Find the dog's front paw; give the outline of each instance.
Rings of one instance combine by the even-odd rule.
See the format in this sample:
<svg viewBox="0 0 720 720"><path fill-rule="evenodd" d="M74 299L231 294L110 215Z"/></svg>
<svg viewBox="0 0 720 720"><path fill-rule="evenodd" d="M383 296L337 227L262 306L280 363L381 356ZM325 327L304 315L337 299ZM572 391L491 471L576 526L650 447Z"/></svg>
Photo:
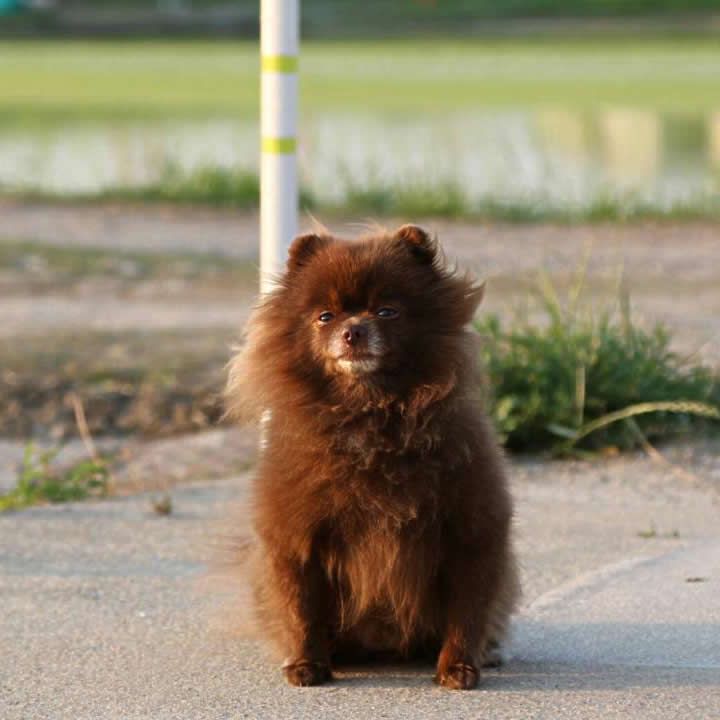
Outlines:
<svg viewBox="0 0 720 720"><path fill-rule="evenodd" d="M289 684L296 686L310 686L319 685L331 680L332 676L329 666L325 663L306 659L301 659L296 661L287 663L283 666L283 672Z"/></svg>
<svg viewBox="0 0 720 720"><path fill-rule="evenodd" d="M479 678L479 673L477 669L474 665L466 663L458 662L449 665L443 669L439 669L435 680L442 686L450 689L459 690L473 689L477 686Z"/></svg>

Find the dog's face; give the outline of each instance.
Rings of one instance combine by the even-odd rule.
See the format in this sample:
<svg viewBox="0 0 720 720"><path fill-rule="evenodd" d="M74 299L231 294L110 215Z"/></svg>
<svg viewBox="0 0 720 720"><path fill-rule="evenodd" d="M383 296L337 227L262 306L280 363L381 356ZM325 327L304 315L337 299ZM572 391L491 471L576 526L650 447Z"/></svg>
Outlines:
<svg viewBox="0 0 720 720"><path fill-rule="evenodd" d="M438 254L435 242L420 228L405 225L393 233L382 232L349 242L326 235L309 234L298 237L291 245L287 267L274 290L262 299L248 326L245 348L232 362L227 393L231 413L240 418L273 407L284 407L286 415L301 408L334 417L344 408L353 413L401 402L416 410L448 394L460 378L472 374L474 346L464 327L472 318L482 297L482 286L448 268Z"/></svg>
<svg viewBox="0 0 720 720"><path fill-rule="evenodd" d="M415 226L404 226L391 235L381 235L358 242L345 242L328 236L308 235L298 237L292 245L282 292L287 317L294 318L287 331L287 340L293 344L295 357L311 362L325 374L339 378L369 380L380 375L407 375L434 355L442 352L442 338L460 330L470 318L479 298L458 297L458 282L448 282L450 275L436 263L436 246L425 232Z"/></svg>
<svg viewBox="0 0 720 720"><path fill-rule="evenodd" d="M387 304L367 301L362 304L366 307L355 308L345 303L338 297L338 302L327 303L333 309L324 310L316 319L316 329L313 335L313 346L315 354L330 373L337 372L361 374L376 372L382 368L394 339L397 339L397 331L394 337L391 328L382 326L400 318L399 303Z"/></svg>

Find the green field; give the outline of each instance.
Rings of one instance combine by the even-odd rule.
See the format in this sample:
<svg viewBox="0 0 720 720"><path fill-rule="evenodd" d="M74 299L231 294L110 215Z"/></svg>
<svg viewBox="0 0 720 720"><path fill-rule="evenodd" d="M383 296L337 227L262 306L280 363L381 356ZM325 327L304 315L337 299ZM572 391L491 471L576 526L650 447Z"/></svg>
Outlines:
<svg viewBox="0 0 720 720"><path fill-rule="evenodd" d="M301 55L302 112L318 114L326 110L376 110L381 113L424 113L485 106L531 108L556 106L593 109L608 106L631 106L663 111L702 112L720 108L720 44L703 39L659 41L469 41L400 41L343 43L305 43ZM4 42L0 50L0 123L7 125L54 125L68 121L128 121L236 115L253 118L258 110L258 49L256 44L202 41L162 43L97 41L93 42Z"/></svg>
<svg viewBox="0 0 720 720"><path fill-rule="evenodd" d="M718 217L720 110L720 44L706 39L546 39L305 42L300 56L301 90L303 208L374 215L486 216L508 219L607 219L637 217ZM148 200L255 207L259 192L255 151L259 97L259 55L257 43L217 41L126 41L9 41L0 46L0 194ZM95 167L95 176L79 190L70 181ZM170 134L188 120L185 146ZM184 159L199 157L191 172L179 170ZM205 120L218 120L224 127L207 131ZM224 142L222 157L211 150ZM143 161L151 172L136 170Z"/></svg>

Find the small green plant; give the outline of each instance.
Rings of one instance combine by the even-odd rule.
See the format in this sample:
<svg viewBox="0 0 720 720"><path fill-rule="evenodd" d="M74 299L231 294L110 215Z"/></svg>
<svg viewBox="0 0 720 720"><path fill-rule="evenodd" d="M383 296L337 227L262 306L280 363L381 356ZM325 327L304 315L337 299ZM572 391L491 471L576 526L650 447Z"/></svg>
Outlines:
<svg viewBox="0 0 720 720"><path fill-rule="evenodd" d="M0 511L18 509L36 504L68 502L106 494L109 476L109 472L106 462L101 459L90 459L82 460L66 468L56 468L52 464L58 453L57 449L39 451L33 443L28 443L25 448L23 460L16 487L0 498Z"/></svg>
<svg viewBox="0 0 720 720"><path fill-rule="evenodd" d="M489 406L497 427L507 448L517 451L549 450L557 454L614 446L623 449L634 448L648 439L660 439L694 427L707 418L720 418L718 377L708 367L686 364L671 348L668 330L659 325L647 331L631 322L628 297L621 297L619 312L594 312L581 308L579 302L582 279L577 282L564 304L547 277L541 275L535 296L546 318L539 324L522 317L508 328L495 315L480 321L476 327L484 338L482 357L489 381Z"/></svg>

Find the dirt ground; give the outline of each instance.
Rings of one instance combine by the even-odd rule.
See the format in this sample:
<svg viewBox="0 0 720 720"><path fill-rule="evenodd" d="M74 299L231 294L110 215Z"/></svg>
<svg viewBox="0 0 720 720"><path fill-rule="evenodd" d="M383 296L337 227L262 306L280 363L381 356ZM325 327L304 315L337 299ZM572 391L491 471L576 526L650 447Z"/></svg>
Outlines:
<svg viewBox="0 0 720 720"><path fill-rule="evenodd" d="M527 283L538 270L545 269L560 285L568 283L588 258L588 289L602 302L613 302L613 287L622 273L638 316L650 322L661 320L671 327L680 346L709 358L720 358L720 225L703 222L574 225L524 225L418 220L439 236L448 256L490 280L486 309L503 312L521 302L527 291ZM151 254L231 258L252 265L257 260L258 220L254 214L158 207L39 205L0 201L0 240L21 240L48 246ZM226 286L208 297L207 284L195 286L189 282L121 292L110 282L66 288L62 293L47 287L44 292L3 298L0 308L0 334L6 337L42 332L50 327L185 328L194 326L235 327L245 318L252 291L246 270L235 288ZM371 220L328 220L327 225L334 231L348 237L363 231ZM310 218L301 218L301 227L313 224ZM402 221L383 221L388 228Z"/></svg>
<svg viewBox="0 0 720 720"><path fill-rule="evenodd" d="M254 299L257 268L258 223L255 215L230 212L156 207L45 205L0 201L0 390L14 402L15 417L0 427L0 477L13 474L26 435L46 435L48 443L63 437L72 418L68 409L50 408L41 396L57 368L63 368L63 382L81 380L94 390L103 382L106 368L120 369L124 383L143 383L152 374L154 393L165 388L173 398L184 384L196 383L198 375L219 390L224 362ZM438 235L448 257L488 279L485 309L507 316L525 304L534 276L543 269L563 293L586 265L585 298L595 308L616 306L620 280L630 292L635 319L649 324L660 320L670 327L678 350L716 365L720 357L720 225L699 222L604 225L520 225L419 220ZM252 443L233 434L207 435L209 441L174 438L138 403L128 406L121 430L163 437L156 453L136 443L122 477L148 477L148 487L158 487L184 474L179 465L198 469L204 455L213 454L209 475L221 475L250 461ZM216 406L199 418L187 417L183 405L171 409L176 431L208 428L217 418ZM326 224L339 235L354 236L368 226L368 221L333 219ZM29 413L26 399L29 387L36 399L36 409ZM122 382L112 393L128 393ZM310 227L312 220L303 217L300 227ZM93 426L93 432L103 433L109 429ZM384 221L389 228L403 221Z"/></svg>

